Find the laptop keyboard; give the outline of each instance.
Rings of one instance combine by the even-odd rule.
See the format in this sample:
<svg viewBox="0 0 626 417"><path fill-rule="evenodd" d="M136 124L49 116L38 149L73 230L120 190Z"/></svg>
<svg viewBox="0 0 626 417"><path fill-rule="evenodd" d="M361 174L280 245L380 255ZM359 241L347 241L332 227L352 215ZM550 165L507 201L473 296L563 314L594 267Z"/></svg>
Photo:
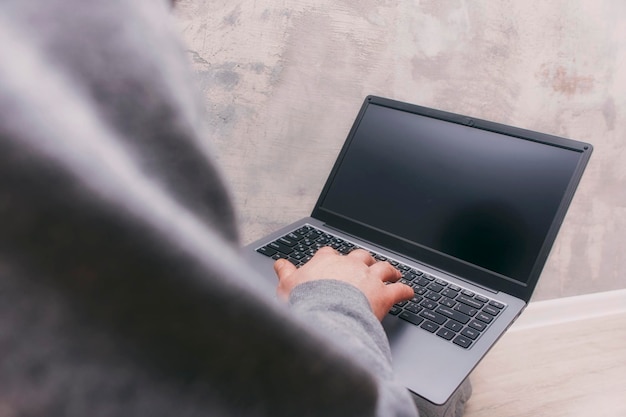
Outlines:
<svg viewBox="0 0 626 417"><path fill-rule="evenodd" d="M378 261L387 261L403 274L400 281L414 289L414 296L411 300L398 303L391 308L389 314L421 328L464 349L469 349L500 314L506 305L435 276L372 251L368 251ZM305 225L256 250L258 252L276 260L282 258L289 260L297 267L304 265L320 247L329 246L345 255L358 248L369 250L309 225Z"/></svg>

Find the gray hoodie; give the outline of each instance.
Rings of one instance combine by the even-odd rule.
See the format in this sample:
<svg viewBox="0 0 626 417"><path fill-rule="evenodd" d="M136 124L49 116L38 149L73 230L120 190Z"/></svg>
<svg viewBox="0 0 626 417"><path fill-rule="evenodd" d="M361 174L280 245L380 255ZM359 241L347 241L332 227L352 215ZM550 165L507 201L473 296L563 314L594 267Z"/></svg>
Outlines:
<svg viewBox="0 0 626 417"><path fill-rule="evenodd" d="M415 416L417 412L409 393L394 381L386 337L363 295L354 287L335 281L320 281L296 287L287 306L263 297L248 285L256 274L237 255L237 233L231 204L201 126L202 117L185 56L166 0L3 0L0 4L0 416Z"/></svg>

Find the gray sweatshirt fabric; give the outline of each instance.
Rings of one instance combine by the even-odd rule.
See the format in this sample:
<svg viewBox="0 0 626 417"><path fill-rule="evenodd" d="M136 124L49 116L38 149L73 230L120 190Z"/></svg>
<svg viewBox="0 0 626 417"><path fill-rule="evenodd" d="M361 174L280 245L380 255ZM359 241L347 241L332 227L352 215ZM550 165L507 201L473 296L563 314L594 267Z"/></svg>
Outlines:
<svg viewBox="0 0 626 417"><path fill-rule="evenodd" d="M417 416L411 395L393 379L386 337L363 295L355 287L336 281L320 281L296 287L287 306L263 297L247 284L255 279L255 271L243 264L237 253L237 230L230 200L202 128L202 115L183 48L179 42L168 2L162 0L3 0L0 4L0 416L93 416Z"/></svg>

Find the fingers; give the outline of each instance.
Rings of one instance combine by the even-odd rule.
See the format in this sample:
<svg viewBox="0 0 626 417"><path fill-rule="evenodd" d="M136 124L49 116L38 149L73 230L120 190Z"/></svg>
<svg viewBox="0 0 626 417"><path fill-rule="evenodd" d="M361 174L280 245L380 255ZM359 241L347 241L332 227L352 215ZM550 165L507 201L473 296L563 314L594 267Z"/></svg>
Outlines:
<svg viewBox="0 0 626 417"><path fill-rule="evenodd" d="M357 249L350 252L347 257L362 263L369 267L372 274L379 277L384 282L394 282L401 278L401 273L388 262L379 262L371 255L369 251L361 249ZM326 246L319 249L316 253L314 258L332 257L331 256L341 257L340 253L331 247ZM291 273L295 268L290 263L288 272Z"/></svg>
<svg viewBox="0 0 626 417"><path fill-rule="evenodd" d="M385 289L388 293L389 298L393 301L391 304L395 304L395 303L411 299L415 295L414 291L410 286L400 283L394 283L386 286Z"/></svg>
<svg viewBox="0 0 626 417"><path fill-rule="evenodd" d="M323 255L337 255L339 254L336 250L329 246L324 246L317 250L315 254L316 256Z"/></svg>
<svg viewBox="0 0 626 417"><path fill-rule="evenodd" d="M292 263L284 259L278 259L274 264L274 270L279 280L279 281L285 278L295 272L296 268Z"/></svg>
<svg viewBox="0 0 626 417"><path fill-rule="evenodd" d="M383 282L394 282L401 278L402 274L395 268L387 262L378 262L370 266L371 273L378 275Z"/></svg>
<svg viewBox="0 0 626 417"><path fill-rule="evenodd" d="M384 282L394 282L401 278L401 273L388 262L378 262L368 251L361 249L356 249L349 253L347 257L362 263L369 267L372 274L380 278ZM274 264L274 269L279 281L290 275L298 269L290 262L284 259L279 259ZM341 255L333 248L326 246L319 249L313 257L318 260L322 258L335 256L340 257Z"/></svg>
<svg viewBox="0 0 626 417"><path fill-rule="evenodd" d="M402 276L401 272L387 262L377 262L368 251L360 249L354 250L344 257L337 251L330 247L322 247L316 253L306 264L299 269L289 261L284 259L277 260L274 264L274 269L279 281L276 291L279 298L287 300L292 290L297 286L306 282L321 279L333 279L346 282L361 290L368 300L376 317L382 319L393 305L398 302L410 299L415 295L411 287L397 282Z"/></svg>
<svg viewBox="0 0 626 417"><path fill-rule="evenodd" d="M393 305L399 302L409 300L414 296L414 292L412 288L402 283L390 283L392 284L385 285L383 291L379 292L379 297L372 302L370 299L372 310L377 318L382 321Z"/></svg>
<svg viewBox="0 0 626 417"><path fill-rule="evenodd" d="M364 263L368 266L372 266L372 265L376 264L376 261L371 255L368 251L361 249L357 249L352 251L346 256L352 257L358 259Z"/></svg>

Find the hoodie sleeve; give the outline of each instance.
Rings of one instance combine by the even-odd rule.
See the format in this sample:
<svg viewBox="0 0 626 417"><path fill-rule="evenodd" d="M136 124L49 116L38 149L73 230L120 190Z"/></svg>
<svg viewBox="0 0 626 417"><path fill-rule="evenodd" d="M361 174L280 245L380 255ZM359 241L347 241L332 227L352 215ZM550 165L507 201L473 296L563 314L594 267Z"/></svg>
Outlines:
<svg viewBox="0 0 626 417"><path fill-rule="evenodd" d="M289 301L291 308L313 329L339 345L375 377L379 395L376 416L414 416L418 414L409 391L396 381L391 366L391 357L387 338L381 324L374 315L365 296L356 288L349 284L333 280L319 280L301 284L292 291Z"/></svg>

